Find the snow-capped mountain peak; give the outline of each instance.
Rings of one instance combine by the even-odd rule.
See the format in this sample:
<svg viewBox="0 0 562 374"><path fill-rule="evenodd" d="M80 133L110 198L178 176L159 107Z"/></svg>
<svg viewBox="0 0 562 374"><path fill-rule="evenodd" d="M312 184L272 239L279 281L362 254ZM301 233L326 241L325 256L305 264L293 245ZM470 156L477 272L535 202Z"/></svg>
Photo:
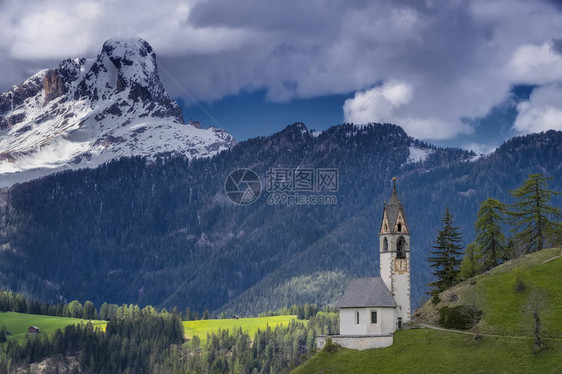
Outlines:
<svg viewBox="0 0 562 374"><path fill-rule="evenodd" d="M232 146L235 140L223 130L214 128L204 129L184 124L181 108L167 94L159 78L155 52L147 42L139 38L126 39L110 39L104 43L101 53L94 59L77 58L63 60L56 69L42 70L19 85L0 95L0 187L68 168L93 167L115 158L134 155L151 156L164 152L183 154L189 157L207 157Z"/></svg>

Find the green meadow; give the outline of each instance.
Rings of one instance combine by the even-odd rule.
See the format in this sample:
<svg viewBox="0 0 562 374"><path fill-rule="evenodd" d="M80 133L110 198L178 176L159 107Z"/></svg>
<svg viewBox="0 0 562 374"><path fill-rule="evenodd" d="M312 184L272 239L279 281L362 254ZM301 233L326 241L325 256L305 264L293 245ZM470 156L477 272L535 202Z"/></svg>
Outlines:
<svg viewBox="0 0 562 374"><path fill-rule="evenodd" d="M541 321L543 337L562 338L562 250L557 248L543 250L503 264L493 269L489 273L480 275L465 281L443 292L440 296L441 301L435 306L429 301L418 310L419 322L437 325L438 309L444 306L449 306L474 303L483 313L482 319L478 325L478 330L483 333L503 335L532 335L533 323L532 314L529 310L529 296L533 289L541 292ZM524 286L517 289L518 283Z"/></svg>
<svg viewBox="0 0 562 374"><path fill-rule="evenodd" d="M527 256L519 263L506 264L491 271L490 275L477 277L476 291L485 296L479 306L484 313L480 327L482 331L505 335L532 335L532 315L527 310L527 303L531 290L539 289L544 297L541 310L541 322L543 330L543 336L562 337L562 257L560 257L560 247L541 251ZM521 291L516 291L517 277L524 283L525 289Z"/></svg>
<svg viewBox="0 0 562 374"><path fill-rule="evenodd" d="M332 352L322 351L294 371L293 374L320 373L430 373L481 374L496 373L507 373L511 374L528 373L554 374L562 372L562 340L546 340L546 347L538 352L534 351L532 338L483 337L476 341L471 335L427 329L413 329L395 332L393 345L387 348L358 351L340 348Z"/></svg>
<svg viewBox="0 0 562 374"><path fill-rule="evenodd" d="M231 330L235 328L239 328L248 333L252 339L257 329L264 330L269 326L273 328L278 325L287 324L292 320L296 319L296 315L290 315L288 316L276 316L252 318L228 319L214 319L206 320L184 321L183 324L186 338L191 339L195 336L199 337L201 341L205 341L207 334L215 333L219 331L219 329L226 330Z"/></svg>
<svg viewBox="0 0 562 374"><path fill-rule="evenodd" d="M3 325L13 334L7 338L12 339L25 340L29 326L39 326L41 335L45 334L50 335L54 333L58 329L64 329L67 325L76 324L85 324L89 320L85 320L73 318L59 317L40 315L26 314L10 312L2 312L0 315L0 329ZM93 325L104 329L107 323L106 321L91 321Z"/></svg>

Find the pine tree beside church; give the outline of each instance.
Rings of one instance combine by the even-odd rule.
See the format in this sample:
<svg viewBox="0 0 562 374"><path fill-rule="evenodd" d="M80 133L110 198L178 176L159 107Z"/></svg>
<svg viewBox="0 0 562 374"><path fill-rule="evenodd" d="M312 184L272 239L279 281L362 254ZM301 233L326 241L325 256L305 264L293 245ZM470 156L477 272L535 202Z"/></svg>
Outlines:
<svg viewBox="0 0 562 374"><path fill-rule="evenodd" d="M438 233L433 250L429 258L430 266L434 269L432 273L438 280L428 285L434 289L429 293L435 296L442 291L451 286L459 279L459 271L462 255L462 235L459 231L459 228L454 226L454 222L453 217L448 208L447 208L444 216L442 220L443 224L443 228Z"/></svg>

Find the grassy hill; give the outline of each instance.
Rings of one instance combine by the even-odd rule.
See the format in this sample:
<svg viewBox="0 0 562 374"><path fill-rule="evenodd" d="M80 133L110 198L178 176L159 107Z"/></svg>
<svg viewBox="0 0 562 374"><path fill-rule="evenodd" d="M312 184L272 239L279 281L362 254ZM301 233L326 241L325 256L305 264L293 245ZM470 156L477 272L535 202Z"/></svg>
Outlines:
<svg viewBox="0 0 562 374"><path fill-rule="evenodd" d="M441 302L436 305L429 302L422 306L416 314L416 321L436 325L439 315L438 311L440 307L466 304L475 304L483 313L483 317L477 327L480 332L504 335L530 335L530 315L526 310L526 306L531 289L539 289L544 295L544 307L541 318L544 336L555 337L562 337L562 265L561 248L544 249L539 252L527 255L520 259L510 261L492 269L489 273L477 276L461 283L443 292L440 296ZM517 290L517 286L520 281L524 289Z"/></svg>
<svg viewBox="0 0 562 374"><path fill-rule="evenodd" d="M253 318L227 319L196 320L194 321L184 321L183 324L186 338L191 339L195 336L199 337L201 341L205 341L208 333L218 332L219 329L227 330L231 330L235 328L240 328L252 337L258 329L265 330L268 325L273 328L278 325L287 324L292 320L296 319L296 315L290 315L288 316L276 316Z"/></svg>
<svg viewBox="0 0 562 374"><path fill-rule="evenodd" d="M16 313L12 312L2 312L0 315L0 329L3 325L13 334L7 339L12 339L25 340L29 326L35 325L40 328L40 334L52 334L58 329L64 329L67 325L76 324L84 324L90 321L80 319L40 315ZM94 326L98 326L101 328L105 328L107 321L91 321Z"/></svg>
<svg viewBox="0 0 562 374"><path fill-rule="evenodd" d="M562 368L562 248L554 248L541 251L501 265L484 274L465 281L439 294L441 301L436 305L428 302L415 313L416 322L438 325L439 309L446 306L465 305L475 305L484 313L476 328L481 334L496 334L501 336L484 336L476 341L472 334L426 329L415 329L399 331L395 334L393 346L387 348L358 351L341 348L331 352L321 351L293 373L410 373L561 373ZM534 350L532 334L533 323L532 316L527 307L529 296L533 289L540 291L544 297L541 313L542 335L546 346L538 351Z"/></svg>
<svg viewBox="0 0 562 374"><path fill-rule="evenodd" d="M562 341L549 340L547 348L537 353L532 350L532 338L516 338L484 337L476 342L471 335L426 329L401 330L395 334L394 344L388 348L359 351L342 348L335 352L320 352L294 371L293 374L317 373L434 373L543 373L560 373L562 369Z"/></svg>

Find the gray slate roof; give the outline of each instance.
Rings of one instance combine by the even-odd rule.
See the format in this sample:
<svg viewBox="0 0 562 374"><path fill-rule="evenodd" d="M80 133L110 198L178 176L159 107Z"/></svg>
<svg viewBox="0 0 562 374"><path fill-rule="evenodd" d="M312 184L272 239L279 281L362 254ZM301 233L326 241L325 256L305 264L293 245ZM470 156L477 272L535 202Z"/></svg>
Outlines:
<svg viewBox="0 0 562 374"><path fill-rule="evenodd" d="M396 189L396 185L394 182L393 187L393 192L391 198L384 208L383 213L384 218L384 212L386 212L390 232L394 232L394 226L398 217L399 212L401 212L405 223L407 228L408 226L405 213L401 203L398 198Z"/></svg>
<svg viewBox="0 0 562 374"><path fill-rule="evenodd" d="M354 278L337 304L337 308L370 307L396 307L397 305L394 299L383 280L379 277L373 277L369 278Z"/></svg>

